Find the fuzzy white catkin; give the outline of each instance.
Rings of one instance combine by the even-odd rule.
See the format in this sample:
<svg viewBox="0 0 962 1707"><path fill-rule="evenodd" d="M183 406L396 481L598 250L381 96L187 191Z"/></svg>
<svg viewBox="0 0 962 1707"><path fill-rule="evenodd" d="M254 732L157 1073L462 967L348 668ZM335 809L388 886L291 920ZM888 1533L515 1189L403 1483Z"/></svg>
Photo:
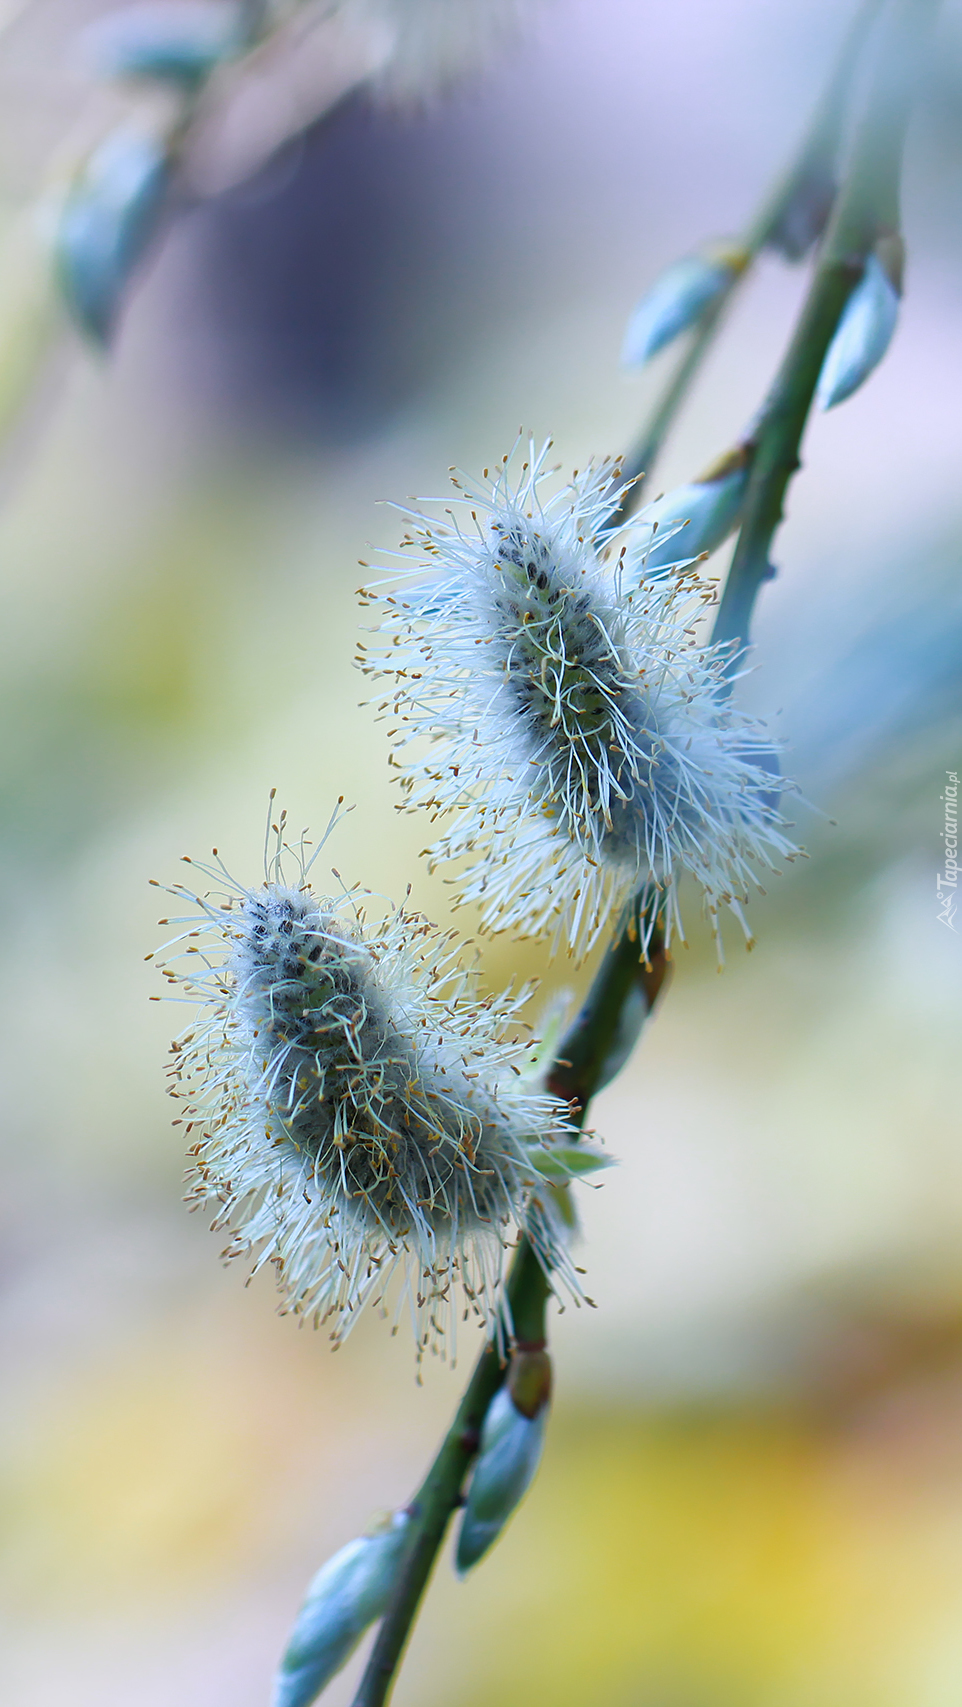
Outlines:
<svg viewBox="0 0 962 1707"><path fill-rule="evenodd" d="M454 881L458 901L479 903L483 928L549 937L581 956L641 889L662 898L669 932L682 930L676 888L684 872L696 879L719 944L718 908L728 906L749 938L741 907L760 875L796 853L771 795L775 748L763 726L738 712L725 691L726 650L698 644L691 624L713 593L684 562L651 577L644 573L645 543L653 536L644 512L625 532L632 543L630 577L607 529L615 465L592 466L545 498L548 450L533 447L516 478L508 458L478 485L455 480L463 503L439 522L407 510L414 527L403 545L419 557L415 567L392 573L393 591L376 590L381 620L377 647L362 656L362 669L394 684L381 709L398 720L392 732L410 808L440 815L446 829L429 851L434 863L459 862Z"/></svg>
<svg viewBox="0 0 962 1707"><path fill-rule="evenodd" d="M504 1255L518 1225L526 1228L544 1266L578 1287L549 1189L531 1155L569 1130L566 1108L520 1077L528 1049L514 1041L522 997L479 998L473 973L462 966L451 941L418 915L397 908L368 925L356 894L331 899L313 895L301 856L295 883L286 883L279 852L261 889L236 885L223 868L192 867L225 886L222 893L176 891L192 904L180 958L161 963L178 990L198 1005L197 1023L174 1046L174 1090L187 1099L195 1200L218 1206L214 1225L233 1229L227 1256L254 1253L254 1268L273 1261L286 1308L331 1324L331 1339L343 1340L366 1300L380 1301L396 1269L404 1276L397 1309L409 1302L420 1354L429 1345L453 1355L457 1315L478 1315L491 1330L498 1323Z"/></svg>

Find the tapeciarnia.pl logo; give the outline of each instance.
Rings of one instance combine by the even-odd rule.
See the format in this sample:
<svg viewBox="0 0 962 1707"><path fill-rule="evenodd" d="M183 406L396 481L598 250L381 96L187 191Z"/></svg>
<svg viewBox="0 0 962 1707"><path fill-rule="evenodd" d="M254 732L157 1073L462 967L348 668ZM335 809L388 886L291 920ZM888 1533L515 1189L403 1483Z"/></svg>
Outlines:
<svg viewBox="0 0 962 1707"><path fill-rule="evenodd" d="M944 826L941 833L945 848L944 857L944 869L937 877L938 921L951 930L955 931L956 895L958 884L958 775L956 771L946 771L946 786L940 797L944 806Z"/></svg>

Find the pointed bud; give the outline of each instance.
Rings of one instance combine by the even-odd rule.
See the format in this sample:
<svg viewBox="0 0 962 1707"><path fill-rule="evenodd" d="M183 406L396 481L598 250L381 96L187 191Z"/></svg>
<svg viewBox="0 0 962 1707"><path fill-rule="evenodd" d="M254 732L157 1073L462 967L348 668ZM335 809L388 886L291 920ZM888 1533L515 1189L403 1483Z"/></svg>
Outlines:
<svg viewBox="0 0 962 1707"><path fill-rule="evenodd" d="M480 1445L459 1532L455 1561L458 1574L465 1575L491 1547L531 1484L541 1458L550 1391L550 1360L545 1350L515 1351L506 1381L489 1406L482 1429Z"/></svg>
<svg viewBox="0 0 962 1707"><path fill-rule="evenodd" d="M862 278L851 293L823 363L817 390L817 402L826 410L847 399L861 386L885 355L895 330L901 293L904 247L899 236L891 235L878 241L866 261Z"/></svg>
<svg viewBox="0 0 962 1707"><path fill-rule="evenodd" d="M84 32L83 43L95 70L102 75L121 78L152 78L192 87L203 81L220 61L230 56L240 46L239 19L236 9L222 0L164 0L163 5L148 0L104 15Z"/></svg>
<svg viewBox="0 0 962 1707"><path fill-rule="evenodd" d="M60 284L71 312L83 330L100 343L107 343L120 308L125 288L156 227L168 180L168 158L162 145L146 134L125 129L114 132L94 151L68 193L54 238L55 261Z"/></svg>
<svg viewBox="0 0 962 1707"><path fill-rule="evenodd" d="M641 366L679 335L695 324L705 310L725 292L748 264L750 255L743 247L729 244L707 247L702 251L674 262L660 275L638 302L628 322L621 354L622 366L629 369Z"/></svg>
<svg viewBox="0 0 962 1707"><path fill-rule="evenodd" d="M815 156L798 176L789 195L767 235L764 247L781 254L790 261L800 261L825 230L837 190L835 175L830 162Z"/></svg>
<svg viewBox="0 0 962 1707"><path fill-rule="evenodd" d="M370 1624L384 1614L403 1559L411 1517L404 1511L392 1514L365 1535L347 1544L322 1567L310 1584L274 1683L272 1707L308 1707L347 1661Z"/></svg>
<svg viewBox="0 0 962 1707"><path fill-rule="evenodd" d="M714 552L738 525L749 478L753 446L744 443L716 461L696 480L676 488L649 504L638 514L642 540L629 548L626 560L626 585L663 572L666 568ZM643 531L645 523L657 530L650 536Z"/></svg>

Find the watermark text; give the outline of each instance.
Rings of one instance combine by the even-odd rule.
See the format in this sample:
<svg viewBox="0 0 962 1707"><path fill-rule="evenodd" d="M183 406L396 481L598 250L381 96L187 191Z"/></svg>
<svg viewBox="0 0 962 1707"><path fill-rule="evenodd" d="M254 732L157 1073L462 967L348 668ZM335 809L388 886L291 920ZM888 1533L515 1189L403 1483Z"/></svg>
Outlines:
<svg viewBox="0 0 962 1707"><path fill-rule="evenodd" d="M946 771L946 785L940 797L944 808L944 826L940 834L944 844L943 868L936 879L938 908L937 921L955 932L956 897L958 885L958 775L956 771Z"/></svg>

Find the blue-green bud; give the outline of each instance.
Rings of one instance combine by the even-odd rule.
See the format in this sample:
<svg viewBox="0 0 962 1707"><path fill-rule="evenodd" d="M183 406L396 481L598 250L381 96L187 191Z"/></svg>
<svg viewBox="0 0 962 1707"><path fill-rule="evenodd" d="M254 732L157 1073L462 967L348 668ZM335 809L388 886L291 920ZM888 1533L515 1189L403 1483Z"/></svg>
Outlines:
<svg viewBox="0 0 962 1707"><path fill-rule="evenodd" d="M630 585L647 576L657 575L672 566L714 552L739 524L750 472L752 446L742 445L721 458L695 480L673 489L646 506L639 514L641 540L628 548L626 563L626 584ZM656 530L651 536L644 532L645 523Z"/></svg>
<svg viewBox="0 0 962 1707"><path fill-rule="evenodd" d="M900 238L889 237L879 241L866 261L862 277L851 293L823 363L817 390L817 402L826 410L847 399L861 386L885 355L896 327L901 291L903 248Z"/></svg>
<svg viewBox="0 0 962 1707"><path fill-rule="evenodd" d="M750 256L744 248L734 244L711 246L698 253L678 260L665 269L639 300L628 322L621 354L622 365L629 369L641 366L679 335L695 324L708 307L729 288L748 263Z"/></svg>
<svg viewBox="0 0 962 1707"><path fill-rule="evenodd" d="M130 278L156 228L168 180L168 159L163 145L145 133L124 129L112 133L91 155L67 195L54 238L55 266L67 305L82 329L100 343L108 342Z"/></svg>
<svg viewBox="0 0 962 1707"><path fill-rule="evenodd" d="M151 78L193 87L202 82L219 62L232 55L241 46L237 8L221 0L167 0L161 5L146 0L141 4L133 5L103 16L85 32L84 44L96 70L102 75L121 78Z"/></svg>
<svg viewBox="0 0 962 1707"><path fill-rule="evenodd" d="M543 1349L514 1352L507 1379L489 1406L482 1429L478 1455L469 1489L458 1537L455 1562L458 1575L465 1575L491 1547L528 1489L541 1459L550 1392L550 1360Z"/></svg>
<svg viewBox="0 0 962 1707"><path fill-rule="evenodd" d="M324 1565L311 1582L274 1682L272 1707L308 1707L345 1664L372 1622L384 1614L398 1575L408 1537L410 1516L401 1510L386 1518L368 1533L347 1544Z"/></svg>

